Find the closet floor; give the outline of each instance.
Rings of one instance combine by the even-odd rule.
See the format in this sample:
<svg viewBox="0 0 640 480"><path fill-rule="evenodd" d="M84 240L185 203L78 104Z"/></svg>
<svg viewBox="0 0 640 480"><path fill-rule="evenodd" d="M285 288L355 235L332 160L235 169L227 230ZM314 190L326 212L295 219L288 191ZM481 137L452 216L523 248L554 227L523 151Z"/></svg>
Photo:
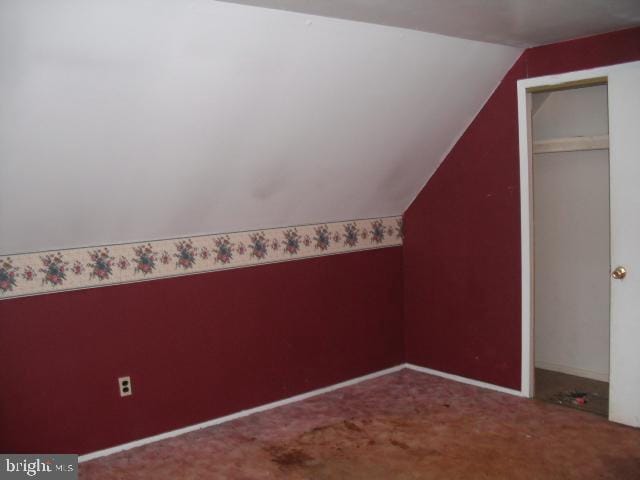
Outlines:
<svg viewBox="0 0 640 480"><path fill-rule="evenodd" d="M535 369L535 398L548 402L569 407L603 416L608 418L608 407L609 383L542 369Z"/></svg>
<svg viewBox="0 0 640 480"><path fill-rule="evenodd" d="M598 416L537 401L484 389L409 370L397 372L295 403L81 464L80 479L111 480L147 479L160 480L192 479L389 480L451 480L466 479L517 480L639 479L640 475L640 430L618 425Z"/></svg>

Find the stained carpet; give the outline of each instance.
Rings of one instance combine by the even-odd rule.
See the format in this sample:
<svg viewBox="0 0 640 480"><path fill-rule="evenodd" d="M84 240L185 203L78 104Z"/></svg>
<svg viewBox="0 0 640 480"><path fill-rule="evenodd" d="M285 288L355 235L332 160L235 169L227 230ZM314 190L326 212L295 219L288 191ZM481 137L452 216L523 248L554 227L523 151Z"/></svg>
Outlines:
<svg viewBox="0 0 640 480"><path fill-rule="evenodd" d="M404 370L300 402L81 464L79 478L96 480L119 479L284 479L345 480L488 479L499 480L640 479L640 431L612 423L601 417L551 404L495 392L408 370Z"/></svg>

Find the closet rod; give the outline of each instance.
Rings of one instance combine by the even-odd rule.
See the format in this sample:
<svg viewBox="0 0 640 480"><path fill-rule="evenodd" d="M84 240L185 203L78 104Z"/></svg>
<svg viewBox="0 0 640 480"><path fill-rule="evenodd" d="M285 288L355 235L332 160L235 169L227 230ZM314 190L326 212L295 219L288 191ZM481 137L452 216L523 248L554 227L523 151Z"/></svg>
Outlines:
<svg viewBox="0 0 640 480"><path fill-rule="evenodd" d="M533 154L592 150L609 149L609 135L598 135L596 136L583 136L538 140L533 142Z"/></svg>

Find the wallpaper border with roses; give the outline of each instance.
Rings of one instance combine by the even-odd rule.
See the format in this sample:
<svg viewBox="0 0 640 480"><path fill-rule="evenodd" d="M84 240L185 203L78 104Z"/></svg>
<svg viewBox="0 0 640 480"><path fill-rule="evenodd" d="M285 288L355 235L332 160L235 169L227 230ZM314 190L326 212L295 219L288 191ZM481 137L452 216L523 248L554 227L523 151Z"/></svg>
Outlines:
<svg viewBox="0 0 640 480"><path fill-rule="evenodd" d="M143 281L300 259L402 245L402 217L379 218L210 235L204 235L164 240L111 245L98 247L68 249L4 256L0 256L0 300L19 297Z"/></svg>

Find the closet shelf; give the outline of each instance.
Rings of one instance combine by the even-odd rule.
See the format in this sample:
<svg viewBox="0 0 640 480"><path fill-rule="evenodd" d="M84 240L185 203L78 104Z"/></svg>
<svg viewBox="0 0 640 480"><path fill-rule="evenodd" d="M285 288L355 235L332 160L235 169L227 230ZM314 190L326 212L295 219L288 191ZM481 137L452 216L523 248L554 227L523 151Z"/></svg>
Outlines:
<svg viewBox="0 0 640 480"><path fill-rule="evenodd" d="M609 149L609 135L598 135L596 136L581 136L538 140L533 142L533 154L592 150Z"/></svg>

